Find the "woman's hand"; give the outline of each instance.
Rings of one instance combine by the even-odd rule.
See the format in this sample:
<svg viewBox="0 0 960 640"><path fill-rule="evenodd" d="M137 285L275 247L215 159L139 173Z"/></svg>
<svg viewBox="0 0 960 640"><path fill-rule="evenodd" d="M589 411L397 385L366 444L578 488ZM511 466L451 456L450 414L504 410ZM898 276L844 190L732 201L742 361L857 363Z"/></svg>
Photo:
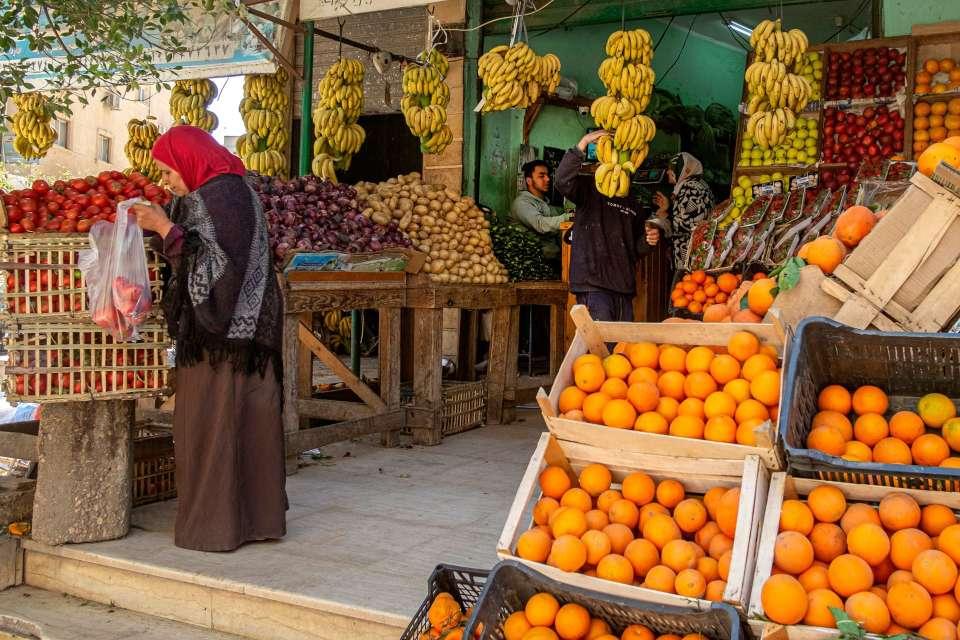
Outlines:
<svg viewBox="0 0 960 640"><path fill-rule="evenodd" d="M654 195L654 200L658 207L658 213L661 212L666 213L669 208L670 200L661 192L657 191Z"/></svg>
<svg viewBox="0 0 960 640"><path fill-rule="evenodd" d="M655 246L658 244L660 237L660 231L657 227L653 226L647 226L645 230L646 242L651 246Z"/></svg>
<svg viewBox="0 0 960 640"><path fill-rule="evenodd" d="M138 226L145 230L155 232L165 239L173 225L162 208L158 205L154 204L136 204L131 207L132 212L136 217L136 222Z"/></svg>
<svg viewBox="0 0 960 640"><path fill-rule="evenodd" d="M603 136L609 133L605 130L601 129L589 133L583 136L577 145L577 148L582 152L586 152L587 146Z"/></svg>

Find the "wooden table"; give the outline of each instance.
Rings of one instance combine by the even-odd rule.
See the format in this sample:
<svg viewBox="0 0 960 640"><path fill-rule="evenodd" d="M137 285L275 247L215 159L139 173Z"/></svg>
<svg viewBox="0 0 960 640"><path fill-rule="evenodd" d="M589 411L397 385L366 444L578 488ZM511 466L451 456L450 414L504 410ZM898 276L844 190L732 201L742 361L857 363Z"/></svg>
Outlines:
<svg viewBox="0 0 960 640"><path fill-rule="evenodd" d="M405 305L413 310L413 404L407 413L407 423L411 428L414 442L420 444L438 444L442 437L440 407L442 392L442 313L444 308L455 308L465 310L491 310L493 315L486 381L487 391L487 424L501 424L504 420L504 407L514 403L519 323L516 289L514 285L446 285L433 283L423 276L409 278Z"/></svg>
<svg viewBox="0 0 960 640"><path fill-rule="evenodd" d="M522 376L516 373L511 385L516 389L516 400L532 400L539 388L550 387L563 359L566 349L565 331L566 327L566 314L568 298L568 284L561 281L535 281L515 283L518 315L521 306L530 305L546 306L550 307L548 373L540 376ZM511 336L511 343L519 343L519 323L517 323L515 335Z"/></svg>
<svg viewBox="0 0 960 640"><path fill-rule="evenodd" d="M284 373L284 401L283 422L286 441L288 474L296 470L296 456L301 452L350 438L379 433L384 446L395 446L404 420L400 399L400 319L406 296L405 279L378 280L370 278L379 274L367 274L367 279L286 282L283 351ZM313 312L377 308L379 315L379 392L375 391L360 379L333 353L326 348L312 330ZM360 401L313 399L312 394L312 360L314 356L339 377ZM332 421L328 426L310 427L310 418Z"/></svg>

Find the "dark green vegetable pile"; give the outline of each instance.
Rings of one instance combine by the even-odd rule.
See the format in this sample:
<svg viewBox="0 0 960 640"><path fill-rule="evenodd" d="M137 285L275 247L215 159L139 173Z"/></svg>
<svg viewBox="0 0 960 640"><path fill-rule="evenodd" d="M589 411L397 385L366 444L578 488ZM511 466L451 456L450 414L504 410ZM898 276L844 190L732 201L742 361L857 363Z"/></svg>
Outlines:
<svg viewBox="0 0 960 640"><path fill-rule="evenodd" d="M541 240L536 233L517 223L503 221L494 216L491 222L490 232L496 257L506 268L512 281L528 281L557 279L559 275L556 265L551 263L544 258Z"/></svg>

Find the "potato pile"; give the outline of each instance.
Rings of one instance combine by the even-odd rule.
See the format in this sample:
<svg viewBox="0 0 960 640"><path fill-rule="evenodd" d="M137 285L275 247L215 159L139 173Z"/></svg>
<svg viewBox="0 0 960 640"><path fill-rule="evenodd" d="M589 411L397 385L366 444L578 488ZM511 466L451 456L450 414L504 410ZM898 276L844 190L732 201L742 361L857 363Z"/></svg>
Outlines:
<svg viewBox="0 0 960 640"><path fill-rule="evenodd" d="M428 255L423 271L435 281L443 283L499 284L508 282L507 271L494 255L489 229L490 225L472 198L461 196L456 190L439 185L423 184L420 173L415 172L379 183L362 182L355 185L359 206L364 216L381 225L394 221L420 251Z"/></svg>

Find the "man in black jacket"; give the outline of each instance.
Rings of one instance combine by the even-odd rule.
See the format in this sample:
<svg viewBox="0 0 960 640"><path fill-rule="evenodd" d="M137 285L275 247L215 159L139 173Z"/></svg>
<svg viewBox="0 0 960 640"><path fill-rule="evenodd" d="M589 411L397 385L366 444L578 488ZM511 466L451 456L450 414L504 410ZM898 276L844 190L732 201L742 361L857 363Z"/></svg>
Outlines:
<svg viewBox="0 0 960 640"><path fill-rule="evenodd" d="M595 320L616 321L633 321L632 301L635 295L637 262L640 256L650 251L660 240L660 229L645 224L645 217L638 202L632 197L606 197L598 192L592 175L579 175L579 169L585 158L587 146L608 132L601 130L586 134L575 147L566 152L556 172L557 188L561 194L577 206L570 238L572 245L569 277L571 290L576 296L577 303L586 305Z"/></svg>

